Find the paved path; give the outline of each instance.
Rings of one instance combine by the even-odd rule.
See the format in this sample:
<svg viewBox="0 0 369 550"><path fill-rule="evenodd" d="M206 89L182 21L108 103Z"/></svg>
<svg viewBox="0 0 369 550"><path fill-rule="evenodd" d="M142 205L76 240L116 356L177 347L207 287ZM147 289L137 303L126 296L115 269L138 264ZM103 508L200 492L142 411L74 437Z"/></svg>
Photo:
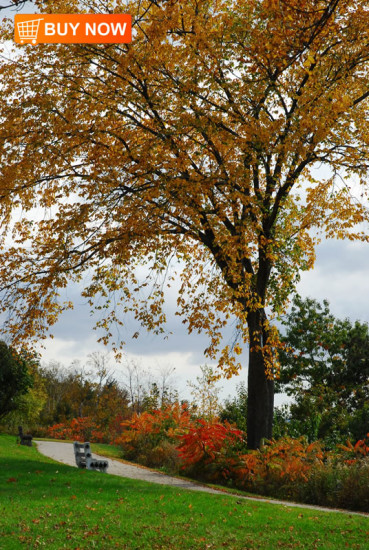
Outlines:
<svg viewBox="0 0 369 550"><path fill-rule="evenodd" d="M169 485L183 489L215 493L224 493L189 481L183 480L173 477L145 468L141 468L132 464L129 464L101 456L93 453L93 457L108 460L109 464L108 473L128 478L137 479L160 484ZM38 449L41 453L59 462L76 467L73 444L69 443L58 442L36 441Z"/></svg>
<svg viewBox="0 0 369 550"><path fill-rule="evenodd" d="M199 491L226 496L232 496L236 498L281 505L288 507L295 507L309 509L326 512L333 512L364 516L369 518L369 514L334 509L284 501L275 500L271 500L264 498L233 495L220 490L216 490L203 485L169 476L146 468L142 468L129 463L122 462L108 458L109 465L108 469L108 473L122 477L141 480L154 483L168 485L181 489ZM37 445L39 452L56 461L72 466L76 467L73 446L74 445L70 443L41 441L35 441ZM104 459L106 458L93 453L93 457Z"/></svg>

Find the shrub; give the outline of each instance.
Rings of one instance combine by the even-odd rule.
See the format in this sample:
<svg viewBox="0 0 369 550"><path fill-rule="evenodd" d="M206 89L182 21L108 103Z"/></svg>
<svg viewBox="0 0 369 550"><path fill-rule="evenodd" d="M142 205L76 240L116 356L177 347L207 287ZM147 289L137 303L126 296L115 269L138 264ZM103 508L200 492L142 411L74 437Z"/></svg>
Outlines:
<svg viewBox="0 0 369 550"><path fill-rule="evenodd" d="M216 420L208 421L200 419L193 422L187 433L179 437L180 443L178 447L179 455L183 462L183 469L190 475L197 478L206 479L223 482L231 479L234 466L237 461L237 446L244 438L243 432L233 427L227 422L223 424Z"/></svg>
<svg viewBox="0 0 369 550"><path fill-rule="evenodd" d="M85 417L79 417L63 423L56 424L48 428L45 436L57 439L66 439L80 441L88 441L96 443L111 443L117 436L121 430L122 416L113 417L107 424L102 425L91 417L87 416Z"/></svg>
<svg viewBox="0 0 369 550"><path fill-rule="evenodd" d="M337 447L340 452L339 458L344 458L347 464L352 464L363 458L369 456L369 432L364 439L357 441L354 446L350 441L347 441L346 445L338 445Z"/></svg>
<svg viewBox="0 0 369 550"><path fill-rule="evenodd" d="M303 491L303 487L307 482L312 469L323 465L324 454L318 442L309 445L305 438L293 439L288 436L283 438L266 442L259 450L250 452L241 456L235 472L237 486L257 493L282 498L291 498L298 499Z"/></svg>
<svg viewBox="0 0 369 550"><path fill-rule="evenodd" d="M67 439L73 439L73 434L70 426L70 422L66 423L59 423L52 426L48 428L47 432L47 436L52 438L64 440Z"/></svg>
<svg viewBox="0 0 369 550"><path fill-rule="evenodd" d="M164 459L164 448L169 452L170 456L165 462L168 468L171 464L176 471L178 468L178 454L175 450L178 437L187 430L190 423L190 415L187 406L176 403L151 412L136 413L130 420L120 423L123 430L122 434L115 439L115 444L121 445L125 458L136 461L148 466L160 466L158 462L160 454Z"/></svg>
<svg viewBox="0 0 369 550"><path fill-rule="evenodd" d="M80 418L75 418L70 421L64 423L60 423L48 428L47 433L48 437L65 440L66 439L79 441L104 442L104 433L99 425L90 417L78 417Z"/></svg>
<svg viewBox="0 0 369 550"><path fill-rule="evenodd" d="M365 459L348 466L339 465L341 466L336 469L336 475L339 482L337 490L336 501L332 504L341 508L369 512L369 461Z"/></svg>
<svg viewBox="0 0 369 550"><path fill-rule="evenodd" d="M314 468L311 472L307 483L301 496L301 501L319 505L341 508L365 512L369 512L369 462L367 458L350 464L338 462L336 458L327 460L323 467Z"/></svg>
<svg viewBox="0 0 369 550"><path fill-rule="evenodd" d="M239 488L276 498L289 499L316 505L335 507L367 512L369 511L369 434L366 439L360 440L354 445L349 442L345 445L339 445L335 451L323 451L319 442L308 444L305 438L295 439L286 437L268 442L258 451L252 451L240 457L240 461L236 467L234 482Z"/></svg>
<svg viewBox="0 0 369 550"><path fill-rule="evenodd" d="M181 463L176 445L176 444L163 440L158 446L153 448L150 454L147 465L152 467L164 469L166 471L172 473L180 473L180 465Z"/></svg>

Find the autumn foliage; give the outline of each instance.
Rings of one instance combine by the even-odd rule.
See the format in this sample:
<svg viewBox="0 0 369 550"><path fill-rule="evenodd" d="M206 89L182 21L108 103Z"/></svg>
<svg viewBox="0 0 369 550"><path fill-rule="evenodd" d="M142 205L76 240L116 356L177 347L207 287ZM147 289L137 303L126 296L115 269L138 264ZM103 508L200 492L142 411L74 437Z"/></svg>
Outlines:
<svg viewBox="0 0 369 550"><path fill-rule="evenodd" d="M191 422L190 414L186 405L182 405L175 403L151 412L144 412L140 414L135 413L131 419L123 422L121 425L122 433L116 438L114 442L122 447L125 457L134 460L136 460L146 465L160 467L165 466L173 470L178 470L180 465L177 450L178 438L189 429Z"/></svg>
<svg viewBox="0 0 369 550"><path fill-rule="evenodd" d="M190 421L190 416L187 406L174 403L173 405L169 405L161 409L156 410L152 412L144 412L140 414L135 413L131 419L121 423L121 425L125 434L122 438L122 443L129 443L136 434L150 434L158 437L158 440L164 436L174 441L178 435L188 428ZM118 444L121 441L117 440Z"/></svg>
<svg viewBox="0 0 369 550"><path fill-rule="evenodd" d="M227 422L222 423L217 419L207 420L191 416L187 406L176 404L153 411L136 414L129 420L115 419L115 432L93 422L91 418L78 418L66 423L55 425L49 429L47 436L63 439L113 443L121 448L123 458L135 461L144 465L163 469L169 473L175 473L201 480L229 486L257 494L302 502L369 511L369 435L354 444L348 441L346 445L339 445L333 450L326 450L320 442L308 443L305 437L297 439L286 437L276 440L266 441L260 449L246 452L245 443L245 434Z"/></svg>
<svg viewBox="0 0 369 550"><path fill-rule="evenodd" d="M169 285L174 277L176 260L182 267L176 310L191 331L204 331L210 339L205 354L218 363L221 372L230 377L240 369L240 349L249 342L248 446L256 449L264 438L272 438L273 380L278 372L276 353L279 341L271 320L283 312L303 270L311 269L319 230L330 238L369 239L361 229L369 219L366 203L368 187L368 66L369 14L366 0L225 0L117 1L114 9L132 14L134 38L131 45L73 45L17 46L9 58L7 50L13 38L13 24L2 25L0 128L0 199L1 233L0 270L1 306L8 314L5 325L15 342L44 338L62 311L73 305L62 297L69 280L83 284L87 272L91 277L82 290L84 296L100 313L96 325L104 331L102 340L123 344L111 327L123 322L122 314L131 311L146 330L164 332L165 275ZM40 13L75 13L83 8L94 13L112 5L106 0L37 0ZM237 340L229 344L223 341L225 323L235 320ZM353 177L360 189L356 198L350 190ZM137 276L144 264L149 279ZM35 210L46 214L35 219Z"/></svg>
<svg viewBox="0 0 369 550"><path fill-rule="evenodd" d="M58 423L48 428L45 434L49 437L57 439L63 439L74 440L83 442L88 441L99 443L110 443L116 434L120 432L120 426L123 419L122 415L110 419L108 423L102 423L95 418L86 416L84 417L73 418L72 420Z"/></svg>
<svg viewBox="0 0 369 550"><path fill-rule="evenodd" d="M269 494L278 493L281 498L297 498L301 485L306 484L312 471L323 465L324 453L319 442L308 444L305 438L295 439L286 437L276 441L274 440L265 443L259 450L244 454L239 457L239 464L236 470L236 485L258 493Z"/></svg>
<svg viewBox="0 0 369 550"><path fill-rule="evenodd" d="M226 480L230 477L232 467L237 460L237 447L240 442L245 443L245 435L239 430L231 426L228 422L220 423L217 419L208 421L202 419L198 419L192 423L187 433L180 436L178 449L180 458L183 462L183 469L198 477L216 480Z"/></svg>
<svg viewBox="0 0 369 550"><path fill-rule="evenodd" d="M343 452L346 457L345 463L352 464L356 463L364 457L369 457L369 432L364 439L357 441L354 446L348 439L346 445L338 445L338 448Z"/></svg>

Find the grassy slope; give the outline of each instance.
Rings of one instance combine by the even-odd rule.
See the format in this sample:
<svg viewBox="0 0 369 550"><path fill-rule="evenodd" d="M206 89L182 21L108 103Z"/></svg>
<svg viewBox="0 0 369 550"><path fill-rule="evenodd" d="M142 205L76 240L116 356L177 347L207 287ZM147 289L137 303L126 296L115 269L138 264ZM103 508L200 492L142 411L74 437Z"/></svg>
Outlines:
<svg viewBox="0 0 369 550"><path fill-rule="evenodd" d="M0 435L0 549L10 550L22 548L73 549L164 549L173 550L192 549L265 549L292 548L319 549L368 549L369 518L333 513L325 513L245 501L232 497L194 493L99 473L81 470L58 464L40 455L35 448L17 446L15 437Z"/></svg>

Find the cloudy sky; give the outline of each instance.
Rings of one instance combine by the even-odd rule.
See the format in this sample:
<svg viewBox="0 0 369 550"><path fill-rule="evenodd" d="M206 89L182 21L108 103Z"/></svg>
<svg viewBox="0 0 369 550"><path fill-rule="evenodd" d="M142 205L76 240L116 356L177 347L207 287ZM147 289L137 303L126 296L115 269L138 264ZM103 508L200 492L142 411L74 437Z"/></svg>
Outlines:
<svg viewBox="0 0 369 550"><path fill-rule="evenodd" d="M330 240L322 242L317 249L317 258L314 270L303 274L298 288L299 294L320 300L328 299L333 313L338 317L369 322L369 244ZM175 309L175 294L169 296L166 306L168 314L168 330L172 331L172 336L165 340L159 337L141 331L139 339L130 338L136 329L135 324L128 320L127 329L121 334L126 343L125 351L127 359L134 359L144 367L150 367L154 370L166 367L174 367L176 371L176 384L181 391L182 398L187 397L186 380L193 379L200 374L199 366L206 362L202 352L208 344L206 337L199 335L188 335L180 319L174 315ZM68 366L74 360L86 361L88 353L106 349L97 342L99 335L93 328L95 321L90 315L90 308L80 296L75 286L68 289L66 298L74 301L75 309L64 314L53 329L54 339L45 340L45 349L40 349L43 361L57 360ZM240 381L246 381L248 369L244 368L239 377L221 384L223 388L222 396L226 396L234 392L236 383ZM0 12L0 16L7 15L13 17L15 9ZM27 6L20 11L26 14L34 11ZM0 6L9 4L8 0L0 0ZM245 366L248 358L244 354Z"/></svg>
<svg viewBox="0 0 369 550"><path fill-rule="evenodd" d="M313 270L303 274L298 288L299 294L320 300L329 299L332 313L338 317L369 322L369 244L356 243L332 240L324 242L318 246L316 264ZM151 367L154 371L163 367L176 367L176 383L181 390L183 397L187 397L186 380L193 379L201 373L199 367L205 363L203 352L208 343L207 337L199 335L188 335L180 319L174 315L175 307L175 294L168 297L166 307L168 314L168 329L174 333L166 339L141 331L138 339L131 338L136 329L136 325L128 319L126 328L121 333L126 343L125 351L127 359L134 359L144 367ZM78 294L77 288L68 289L68 299L74 299L75 309L64 314L53 329L54 339L45 341L45 350L40 350L44 361L56 360L68 365L76 358L84 362L90 352L106 349L97 343L98 335L93 329L95 320L90 316L90 308ZM237 382L247 380L247 371L245 367L239 377L221 383L223 398L234 391ZM244 361L247 366L247 358L245 353Z"/></svg>

